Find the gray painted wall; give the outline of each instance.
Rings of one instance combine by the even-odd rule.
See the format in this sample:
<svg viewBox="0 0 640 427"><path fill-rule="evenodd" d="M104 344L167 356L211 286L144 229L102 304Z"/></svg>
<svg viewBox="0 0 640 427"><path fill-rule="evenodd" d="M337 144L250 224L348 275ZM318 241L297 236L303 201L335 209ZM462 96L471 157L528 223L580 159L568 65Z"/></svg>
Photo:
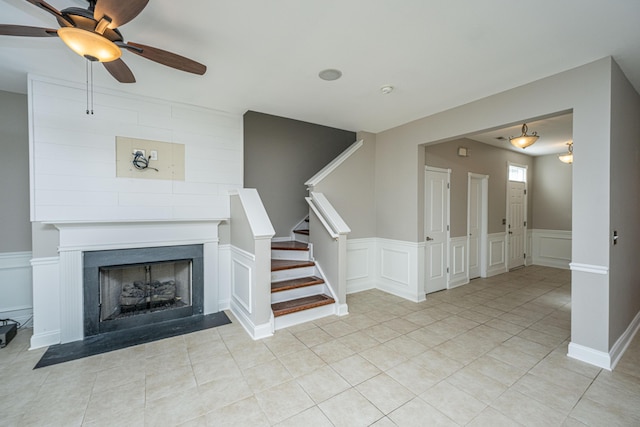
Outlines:
<svg viewBox="0 0 640 427"><path fill-rule="evenodd" d="M427 146L425 148L425 161L428 166L451 169L450 215L451 221L451 237L461 237L467 234L467 225L468 172L489 175L488 202L488 233L497 233L506 231L502 221L506 217L507 165L511 162L527 166L528 196L528 221L532 219L531 198L534 192L532 183L533 167L533 160L530 156L507 150L498 148L465 138ZM457 149L461 146L468 148L469 157L461 157L457 156Z"/></svg>
<svg viewBox="0 0 640 427"><path fill-rule="evenodd" d="M417 242L423 239L423 206L424 198L422 187L424 157L419 157L422 145L475 134L482 131L520 123L549 115L573 110L573 135L576 145L574 150L572 206L572 263L602 267L605 272L609 265L610 207L608 203L610 192L609 142L611 138L611 58L604 59L558 74L452 109L377 134L375 175L377 228L377 237ZM572 275L572 343L598 351L609 352L609 274L593 274L587 271L574 271ZM637 267L631 264L620 267L626 271L637 272ZM625 291L621 298L632 297L630 291ZM617 183L626 189L628 185Z"/></svg>
<svg viewBox="0 0 640 427"><path fill-rule="evenodd" d="M613 63L612 70L611 137L611 157L610 161L611 179L611 197L609 204L611 218L610 233L615 230L619 233L618 245L612 245L610 240L610 275L609 306L610 310L609 345L613 345L640 311L640 265L638 257L640 251L640 98L621 71L617 64Z"/></svg>
<svg viewBox="0 0 640 427"><path fill-rule="evenodd" d="M552 155L534 157L532 182L534 188L533 197L529 199L532 203L533 215L531 221L531 228L550 230L558 230L571 231L572 206L571 202L572 190L572 165L565 164L559 161L558 155Z"/></svg>
<svg viewBox="0 0 640 427"><path fill-rule="evenodd" d="M316 186L314 191L323 193L348 225L352 232L348 234L348 239L375 237L375 203L374 174L375 152L375 134L360 132L356 137L363 140L363 146L359 149L341 165Z"/></svg>
<svg viewBox="0 0 640 427"><path fill-rule="evenodd" d="M13 252L31 251L31 238L29 180L29 144L27 95L0 91L0 253Z"/></svg>
<svg viewBox="0 0 640 427"><path fill-rule="evenodd" d="M244 187L257 189L276 233L275 237L289 237L292 228L308 214L308 205L304 199L308 194L304 183L356 140L356 133L256 112L248 111L244 116Z"/></svg>

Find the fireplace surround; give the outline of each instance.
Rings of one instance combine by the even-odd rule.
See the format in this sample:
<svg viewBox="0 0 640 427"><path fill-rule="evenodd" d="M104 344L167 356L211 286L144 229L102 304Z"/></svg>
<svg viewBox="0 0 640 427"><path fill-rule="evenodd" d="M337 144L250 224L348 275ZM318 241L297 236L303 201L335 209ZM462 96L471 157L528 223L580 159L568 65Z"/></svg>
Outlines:
<svg viewBox="0 0 640 427"><path fill-rule="evenodd" d="M84 337L142 326L164 321L203 314L203 264L202 245L183 245L179 246L138 248L85 252L83 259Z"/></svg>
<svg viewBox="0 0 640 427"><path fill-rule="evenodd" d="M173 248L188 245L200 245L202 249L202 315L216 313L227 307L226 296L219 294L219 266L218 225L223 220L211 219L186 219L182 220L162 220L152 221L144 220L79 222L75 221L55 221L43 223L52 225L59 230L58 257L32 263L34 270L33 304L34 308L34 331L31 341L31 349L52 345L68 343L81 340L85 338L84 299L84 256L95 251L104 251L149 248Z"/></svg>

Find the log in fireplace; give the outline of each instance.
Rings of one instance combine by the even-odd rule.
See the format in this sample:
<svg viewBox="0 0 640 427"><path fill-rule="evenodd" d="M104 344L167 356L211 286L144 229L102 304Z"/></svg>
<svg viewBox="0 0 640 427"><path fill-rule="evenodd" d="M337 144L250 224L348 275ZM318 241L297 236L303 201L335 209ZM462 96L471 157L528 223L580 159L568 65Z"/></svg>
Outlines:
<svg viewBox="0 0 640 427"><path fill-rule="evenodd" d="M84 252L83 269L84 313L84 337L120 330L138 327L154 323L203 314L203 252L202 245L186 245L180 246L122 249Z"/></svg>

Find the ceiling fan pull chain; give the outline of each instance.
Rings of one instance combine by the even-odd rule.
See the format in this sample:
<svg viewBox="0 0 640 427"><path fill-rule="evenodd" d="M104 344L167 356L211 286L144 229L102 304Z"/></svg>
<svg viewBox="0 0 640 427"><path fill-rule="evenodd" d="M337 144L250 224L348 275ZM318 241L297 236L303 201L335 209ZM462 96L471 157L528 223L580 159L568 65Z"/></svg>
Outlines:
<svg viewBox="0 0 640 427"><path fill-rule="evenodd" d="M93 61L89 61L90 63L91 83L91 115L95 114L94 113L93 109L94 103L94 86L93 67Z"/></svg>
<svg viewBox="0 0 640 427"><path fill-rule="evenodd" d="M88 116L89 112L89 62L87 59L85 67L86 81L86 113Z"/></svg>

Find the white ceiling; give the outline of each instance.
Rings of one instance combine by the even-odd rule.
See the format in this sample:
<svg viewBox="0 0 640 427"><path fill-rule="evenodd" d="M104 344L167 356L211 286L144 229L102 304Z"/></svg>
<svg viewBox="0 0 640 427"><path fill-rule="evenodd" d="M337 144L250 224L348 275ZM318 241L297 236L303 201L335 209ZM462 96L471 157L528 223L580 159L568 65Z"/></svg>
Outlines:
<svg viewBox="0 0 640 427"><path fill-rule="evenodd" d="M192 0L170 1L151 0L145 10L134 20L120 28L126 40L154 46L186 56L208 65L208 72L202 77L170 69L127 52L122 55L139 81L131 85L118 84L101 66L94 71L96 85L238 113L252 110L350 130L377 132L611 55L616 60L636 89L640 89L640 0L542 0L532 1L494 0L475 1L381 0ZM27 72L82 83L86 80L84 61L55 38L29 38L0 36L0 90L26 93ZM0 23L58 28L54 17L23 0L1 0ZM330 83L317 78L319 70L336 67L344 73L341 79ZM56 8L87 6L83 0L48 0ZM396 90L384 96L379 89L390 83ZM519 126L503 135L519 135Z"/></svg>

